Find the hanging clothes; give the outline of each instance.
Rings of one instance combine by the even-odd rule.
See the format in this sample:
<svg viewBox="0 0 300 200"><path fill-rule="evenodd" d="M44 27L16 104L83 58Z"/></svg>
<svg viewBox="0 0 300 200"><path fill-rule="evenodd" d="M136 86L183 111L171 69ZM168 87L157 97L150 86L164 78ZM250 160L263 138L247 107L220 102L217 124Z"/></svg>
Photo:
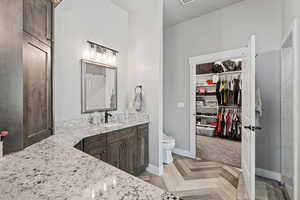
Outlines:
<svg viewBox="0 0 300 200"><path fill-rule="evenodd" d="M221 82L219 79L216 84L216 96L218 104L219 105L221 105L221 90L220 92L221 88Z"/></svg>
<svg viewBox="0 0 300 200"><path fill-rule="evenodd" d="M226 80L219 79L219 80L216 84L216 96L218 104L219 105L225 105L223 106L232 105L236 105L241 106L241 95L242 97L241 88L241 81L239 77L238 78L228 79L228 76Z"/></svg>
<svg viewBox="0 0 300 200"><path fill-rule="evenodd" d="M217 120L216 124L215 135L218 136L233 139L240 140L241 138L241 133L242 129L241 124L240 109L238 108L220 108L218 111L217 116Z"/></svg>

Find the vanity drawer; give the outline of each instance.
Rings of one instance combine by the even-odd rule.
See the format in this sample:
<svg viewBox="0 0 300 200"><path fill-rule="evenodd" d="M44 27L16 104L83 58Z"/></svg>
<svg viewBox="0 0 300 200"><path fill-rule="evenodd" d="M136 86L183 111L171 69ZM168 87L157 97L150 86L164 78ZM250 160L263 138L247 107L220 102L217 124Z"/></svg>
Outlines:
<svg viewBox="0 0 300 200"><path fill-rule="evenodd" d="M107 148L105 147L99 147L101 148L96 148L85 151L85 153L86 153L100 160L107 162Z"/></svg>
<svg viewBox="0 0 300 200"><path fill-rule="evenodd" d="M86 151L96 148L102 147L106 147L107 143L107 136L105 135L95 135L97 136L92 136L84 139L84 151Z"/></svg>
<svg viewBox="0 0 300 200"><path fill-rule="evenodd" d="M119 131L113 132L108 134L107 139L108 143L111 143L118 142L118 141L126 139L130 137L136 136L137 130L137 128L135 127L130 127L132 128L128 128L121 130L117 130Z"/></svg>

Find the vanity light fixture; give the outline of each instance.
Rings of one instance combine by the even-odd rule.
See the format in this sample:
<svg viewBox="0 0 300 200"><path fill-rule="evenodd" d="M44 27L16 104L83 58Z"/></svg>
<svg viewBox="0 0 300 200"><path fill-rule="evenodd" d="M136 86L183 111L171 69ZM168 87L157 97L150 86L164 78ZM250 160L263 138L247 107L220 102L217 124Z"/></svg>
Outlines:
<svg viewBox="0 0 300 200"><path fill-rule="evenodd" d="M105 64L113 66L116 66L117 58L118 51L104 46L91 41L87 41L89 44L89 55L85 55L86 58L91 60L94 61Z"/></svg>

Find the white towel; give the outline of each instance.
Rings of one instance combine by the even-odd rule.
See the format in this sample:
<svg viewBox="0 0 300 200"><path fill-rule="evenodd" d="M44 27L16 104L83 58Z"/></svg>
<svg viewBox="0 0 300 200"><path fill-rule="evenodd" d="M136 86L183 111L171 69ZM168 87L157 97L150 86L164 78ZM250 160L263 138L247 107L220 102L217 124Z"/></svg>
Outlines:
<svg viewBox="0 0 300 200"><path fill-rule="evenodd" d="M142 92L142 88L141 86L137 86L135 89L135 94L134 103L134 107L137 112L141 112L142 110L143 99L142 94L143 96Z"/></svg>
<svg viewBox="0 0 300 200"><path fill-rule="evenodd" d="M259 88L257 88L256 91L256 100L255 109L256 113L255 111L256 115L256 126L260 126L260 118L261 118L263 114L262 101L261 89Z"/></svg>

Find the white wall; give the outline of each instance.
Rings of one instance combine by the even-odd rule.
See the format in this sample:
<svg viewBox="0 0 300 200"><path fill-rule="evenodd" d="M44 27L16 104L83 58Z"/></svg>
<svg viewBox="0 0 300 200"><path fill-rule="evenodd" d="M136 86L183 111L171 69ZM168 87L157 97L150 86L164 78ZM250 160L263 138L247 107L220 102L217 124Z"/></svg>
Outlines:
<svg viewBox="0 0 300 200"><path fill-rule="evenodd" d="M64 0L55 10L55 70L54 74L55 84L54 92L55 100L55 121L63 120L76 119L81 117L81 70L80 60L83 56L84 51L87 49L87 40L91 40L109 47L119 50L118 63L118 110L124 110L127 106L127 95L128 51L128 13L111 3L110 0L89 0L89 3L82 0Z"/></svg>
<svg viewBox="0 0 300 200"><path fill-rule="evenodd" d="M151 0L153 1L144 0L140 7L129 13L129 66L128 71L129 83L128 87L129 101L129 107L132 105L134 92L134 88L138 85L142 85L143 87L145 105L144 106L145 111L150 114L151 120L149 134L149 157L150 165L154 166L155 170L162 170L161 146L162 136L162 43L163 19L162 15L163 5L162 0Z"/></svg>
<svg viewBox="0 0 300 200"><path fill-rule="evenodd" d="M81 106L80 97L81 93L80 82L80 60L86 48L86 40L91 40L120 51L118 58L118 110L123 110L132 109L134 89L138 84L143 86L145 104L144 108L150 115L151 119L149 131L149 158L151 170L159 175L162 169L161 146L162 134L162 41L163 19L162 15L163 5L162 0L143 1L137 0L118 4L128 11L124 10L114 4L109 0L91 0L88 2L81 0L64 0L56 10L56 15L55 19L56 27L55 34L56 38L55 57L56 55L55 68L55 113L56 121L81 118L80 110Z"/></svg>
<svg viewBox="0 0 300 200"><path fill-rule="evenodd" d="M262 92L262 96L263 114L260 119L260 123L262 128L263 129L256 132L256 168L262 169L266 169L271 171L280 172L281 170L281 134L280 136L281 131L280 120L281 122L280 99L280 83L281 85L280 76L281 72L280 61L280 50L271 51L259 54L256 59L256 85L260 88Z"/></svg>
<svg viewBox="0 0 300 200"><path fill-rule="evenodd" d="M189 21L174 26L165 30L164 39L164 105L164 132L175 137L177 143L176 147L188 151L190 147L189 140L189 71L188 58L191 57L230 49L239 48L247 45L250 35L256 34L257 38L257 50L259 54L279 49L281 37L281 0L247 0L239 3ZM185 102L185 108L177 108L177 102ZM261 71L266 73L264 76L269 76L265 69ZM280 170L280 166L276 166L276 171ZM280 132L276 132L277 137L280 137ZM279 81L277 86L279 87Z"/></svg>
<svg viewBox="0 0 300 200"><path fill-rule="evenodd" d="M295 18L298 18L298 28L300 25L299 23L300 19L300 1L298 0L282 0L283 2L283 10L282 8L283 13L282 20L283 26L282 30L283 36L284 37L287 35L291 28ZM300 157L299 146L298 149L298 169L295 171L298 171L298 176L293 179L298 181L297 182L295 186L297 191L295 194L296 196L293 198L295 199L299 198L300 192L300 172L299 174L300 168ZM281 169L286 173L293 174L293 172L288 172L287 169ZM299 96L300 92L298 87L298 99L300 98ZM298 53L298 60L300 57L300 50ZM300 137L298 137L298 143L300 143ZM300 39L299 42L298 46L300 49ZM295 110L294 112L298 112L299 114L299 110ZM300 38L300 35L297 37ZM286 183L287 185L290 183ZM300 34L300 30L299 32L298 33ZM300 66L297 67L300 68ZM298 76L299 78L299 73ZM286 133L281 133L284 134Z"/></svg>
<svg viewBox="0 0 300 200"><path fill-rule="evenodd" d="M282 29L284 36L288 32L292 25L294 18L298 18L300 21L300 10L299 12L300 6L300 1L298 0L282 0L283 4L282 8L283 12L283 16L282 20L283 24L283 29Z"/></svg>

